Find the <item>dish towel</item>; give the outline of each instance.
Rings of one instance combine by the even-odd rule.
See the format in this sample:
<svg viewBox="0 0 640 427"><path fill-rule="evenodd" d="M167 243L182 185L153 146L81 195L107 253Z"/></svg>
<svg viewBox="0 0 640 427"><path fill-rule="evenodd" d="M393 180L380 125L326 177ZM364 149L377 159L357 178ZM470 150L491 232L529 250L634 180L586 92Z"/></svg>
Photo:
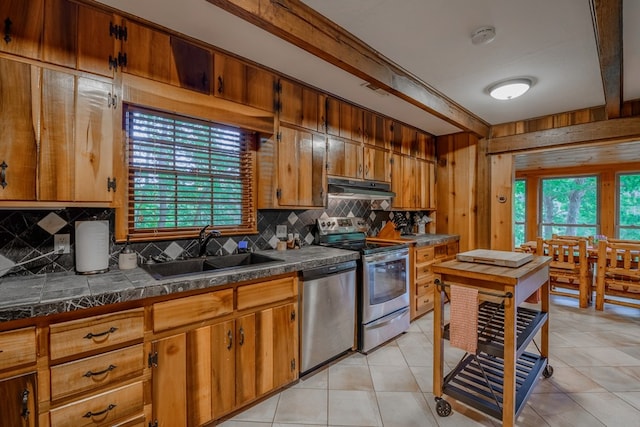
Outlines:
<svg viewBox="0 0 640 427"><path fill-rule="evenodd" d="M478 331L478 290L473 288L451 285L450 291L451 295L450 308L450 344L455 347L465 350L466 352L475 354L477 349Z"/></svg>

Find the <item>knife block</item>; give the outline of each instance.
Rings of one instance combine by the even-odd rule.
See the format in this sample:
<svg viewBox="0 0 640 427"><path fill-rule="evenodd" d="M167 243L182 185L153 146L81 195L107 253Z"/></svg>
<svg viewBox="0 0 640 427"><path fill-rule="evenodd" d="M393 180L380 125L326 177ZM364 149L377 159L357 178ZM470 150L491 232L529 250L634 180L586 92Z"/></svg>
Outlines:
<svg viewBox="0 0 640 427"><path fill-rule="evenodd" d="M396 230L395 225L392 221L388 221L385 225L379 232L377 236L378 238L391 239L395 240L400 239L401 234L400 230Z"/></svg>

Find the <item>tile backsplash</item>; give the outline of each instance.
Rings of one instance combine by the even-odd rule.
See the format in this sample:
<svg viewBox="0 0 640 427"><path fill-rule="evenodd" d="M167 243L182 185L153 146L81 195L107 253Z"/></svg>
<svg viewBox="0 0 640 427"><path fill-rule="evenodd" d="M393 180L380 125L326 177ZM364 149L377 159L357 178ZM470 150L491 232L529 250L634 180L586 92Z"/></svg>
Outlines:
<svg viewBox="0 0 640 427"><path fill-rule="evenodd" d="M124 245L115 243L113 236L113 228L115 212L111 209L98 209L68 208L53 211L45 210L0 210L0 275L30 275L55 272L74 271L75 265L74 247L75 237L74 221L92 219L109 220L111 241L110 248L110 268L118 268L118 255ZM276 225L286 225L288 233L299 233L303 245L313 244L314 238L314 230L316 219L325 216L352 216L363 217L369 225L369 235L375 236L382 226L383 221L387 221L395 215L401 214L412 220L415 213L372 210L372 202L367 200L329 199L326 209L298 210L291 211L277 210L262 210L258 212L258 235L226 236L212 239L207 247L210 254L222 254L233 253L236 249L239 241L246 240L249 248L261 250L275 248L276 242ZM138 253L140 258L158 257L173 258L197 255L198 247L197 239L174 240L132 243L131 248ZM54 234L71 234L71 254L53 254L54 242ZM380 206L375 201L373 206Z"/></svg>

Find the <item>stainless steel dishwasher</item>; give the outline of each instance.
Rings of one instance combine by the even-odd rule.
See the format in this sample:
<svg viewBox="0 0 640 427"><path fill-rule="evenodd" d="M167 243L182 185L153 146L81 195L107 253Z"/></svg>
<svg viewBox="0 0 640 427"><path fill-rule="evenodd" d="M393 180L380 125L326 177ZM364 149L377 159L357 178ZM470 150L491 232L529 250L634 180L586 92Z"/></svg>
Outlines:
<svg viewBox="0 0 640 427"><path fill-rule="evenodd" d="M302 272L303 283L301 296L302 300L301 341L301 375L348 351L355 347L356 297L356 261L348 262L306 270Z"/></svg>

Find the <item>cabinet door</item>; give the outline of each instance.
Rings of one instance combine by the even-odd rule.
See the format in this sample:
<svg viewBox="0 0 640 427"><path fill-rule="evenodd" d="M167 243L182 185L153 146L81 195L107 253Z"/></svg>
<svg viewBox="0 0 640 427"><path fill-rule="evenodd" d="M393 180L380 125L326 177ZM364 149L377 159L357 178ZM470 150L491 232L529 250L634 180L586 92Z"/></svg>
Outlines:
<svg viewBox="0 0 640 427"><path fill-rule="evenodd" d="M327 143L327 175L358 179L363 177L363 149L361 145L350 141L333 137L329 137Z"/></svg>
<svg viewBox="0 0 640 427"><path fill-rule="evenodd" d="M369 111L364 111L363 116L363 143L383 149L389 149L388 136L388 132L386 132L386 120L381 116Z"/></svg>
<svg viewBox="0 0 640 427"><path fill-rule="evenodd" d="M374 147L364 146L364 179L385 182L389 182L391 179L391 175L389 169L389 155L388 151Z"/></svg>
<svg viewBox="0 0 640 427"><path fill-rule="evenodd" d="M274 88L275 80L275 75L265 70L256 67L248 66L246 68L246 101L247 105L271 112L274 111L275 92Z"/></svg>
<svg viewBox="0 0 640 427"><path fill-rule="evenodd" d="M45 0L44 24L43 39L43 48L42 57L44 61L71 68L76 68L77 48L78 14L78 5L68 0Z"/></svg>
<svg viewBox="0 0 640 427"><path fill-rule="evenodd" d="M186 334L180 334L156 341L152 345L154 353L157 353L157 364L152 373L152 384L153 420L157 421L159 427L187 426L187 393Z"/></svg>
<svg viewBox="0 0 640 427"><path fill-rule="evenodd" d="M402 156L402 174L403 178L402 183L403 190L402 195L402 203L405 208L416 208L416 159L406 156Z"/></svg>
<svg viewBox="0 0 640 427"><path fill-rule="evenodd" d="M351 135L351 139L355 141L362 142L364 141L363 111L361 108L355 106L351 106L351 114L350 123Z"/></svg>
<svg viewBox="0 0 640 427"><path fill-rule="evenodd" d="M39 90L40 82L40 69L26 64L0 58L0 114L2 121L0 128L0 182L0 200L34 200L36 196L36 175L38 136L37 127L40 120L40 94Z"/></svg>
<svg viewBox="0 0 640 427"><path fill-rule="evenodd" d="M279 117L280 121L301 126L302 124L303 110L303 90L302 86L290 81L283 79L281 79L279 83L280 89L279 103L280 111Z"/></svg>
<svg viewBox="0 0 640 427"><path fill-rule="evenodd" d="M2 401L0 419L0 427L31 427L37 425L36 398L36 374L32 373L3 380L0 381L0 403Z"/></svg>
<svg viewBox="0 0 640 427"><path fill-rule="evenodd" d="M81 70L109 77L113 77L116 66L114 66L115 50L116 39L111 34L110 30L115 24L114 16L110 13L89 7L80 5L78 13L78 68Z"/></svg>
<svg viewBox="0 0 640 427"><path fill-rule="evenodd" d="M214 325L200 328L188 332L187 337L187 379L189 393L188 400L188 425L196 426L205 424L235 409L235 363L234 322L231 320Z"/></svg>
<svg viewBox="0 0 640 427"><path fill-rule="evenodd" d="M213 57L211 51L176 37L171 36L171 47L174 63L172 70L172 82L177 85L183 88L207 94L211 94L213 65Z"/></svg>
<svg viewBox="0 0 640 427"><path fill-rule="evenodd" d="M325 102L325 109L324 113L326 125L326 132L330 135L336 136L340 136L340 101L334 98L330 97L326 97Z"/></svg>
<svg viewBox="0 0 640 427"><path fill-rule="evenodd" d="M434 136L418 131L416 138L416 157L420 159L435 161L435 145Z"/></svg>
<svg viewBox="0 0 640 427"><path fill-rule="evenodd" d="M170 37L168 34L158 31L132 21L126 21L122 23L126 27L127 35L126 40L121 40L121 50L126 56L126 65L122 67L122 71L145 78L167 83L171 82L171 60L172 62Z"/></svg>
<svg viewBox="0 0 640 427"><path fill-rule="evenodd" d="M254 312L237 319L235 326L236 332L235 334L237 342L236 347L236 405L241 405L255 398L256 394L256 316Z"/></svg>
<svg viewBox="0 0 640 427"><path fill-rule="evenodd" d="M297 304L292 303L278 307L272 308L273 324L272 330L273 344L273 389L290 383L297 379L299 370L297 354L298 344L298 333Z"/></svg>
<svg viewBox="0 0 640 427"><path fill-rule="evenodd" d="M391 189L396 195L393 199L392 204L393 208L398 209L407 207L404 204L403 195L405 191L403 187L403 158L401 155L395 153L391 155L390 167L391 169Z"/></svg>
<svg viewBox="0 0 640 427"><path fill-rule="evenodd" d="M319 104L318 100L320 95L315 90L304 87L302 91L302 109L301 126L311 130L317 131L322 129L321 118L322 114L320 114L318 108Z"/></svg>
<svg viewBox="0 0 640 427"><path fill-rule="evenodd" d="M71 201L74 197L74 172L75 157L73 149L74 143L74 109L75 77L70 74L44 68L42 78L42 119L40 153L38 179L38 196L39 200L56 201Z"/></svg>
<svg viewBox="0 0 640 427"><path fill-rule="evenodd" d="M416 160L416 190L417 208L422 209L435 209L435 201L434 199L435 191L434 187L435 183L435 164L421 160Z"/></svg>
<svg viewBox="0 0 640 427"><path fill-rule="evenodd" d="M278 146L278 160L279 206L315 206L320 207L324 205L324 180L326 153L324 137L310 132L301 131L281 126L281 139Z"/></svg>
<svg viewBox="0 0 640 427"><path fill-rule="evenodd" d="M0 24L3 28L2 37L0 41L0 51L35 59L39 59L40 55L40 44L43 27L44 4L42 0L3 0L0 4Z"/></svg>
<svg viewBox="0 0 640 427"><path fill-rule="evenodd" d="M113 155L114 133L113 127L114 113L114 99L113 88L111 84L89 78L79 77L77 81L76 98L75 151L75 189L74 200L79 201L111 201L113 193L107 189L107 183L112 175L113 167Z"/></svg>
<svg viewBox="0 0 640 427"><path fill-rule="evenodd" d="M216 53L214 59L215 81L215 88L214 92L215 96L225 99L244 104L246 96L246 65L242 62L232 57L225 55Z"/></svg>

